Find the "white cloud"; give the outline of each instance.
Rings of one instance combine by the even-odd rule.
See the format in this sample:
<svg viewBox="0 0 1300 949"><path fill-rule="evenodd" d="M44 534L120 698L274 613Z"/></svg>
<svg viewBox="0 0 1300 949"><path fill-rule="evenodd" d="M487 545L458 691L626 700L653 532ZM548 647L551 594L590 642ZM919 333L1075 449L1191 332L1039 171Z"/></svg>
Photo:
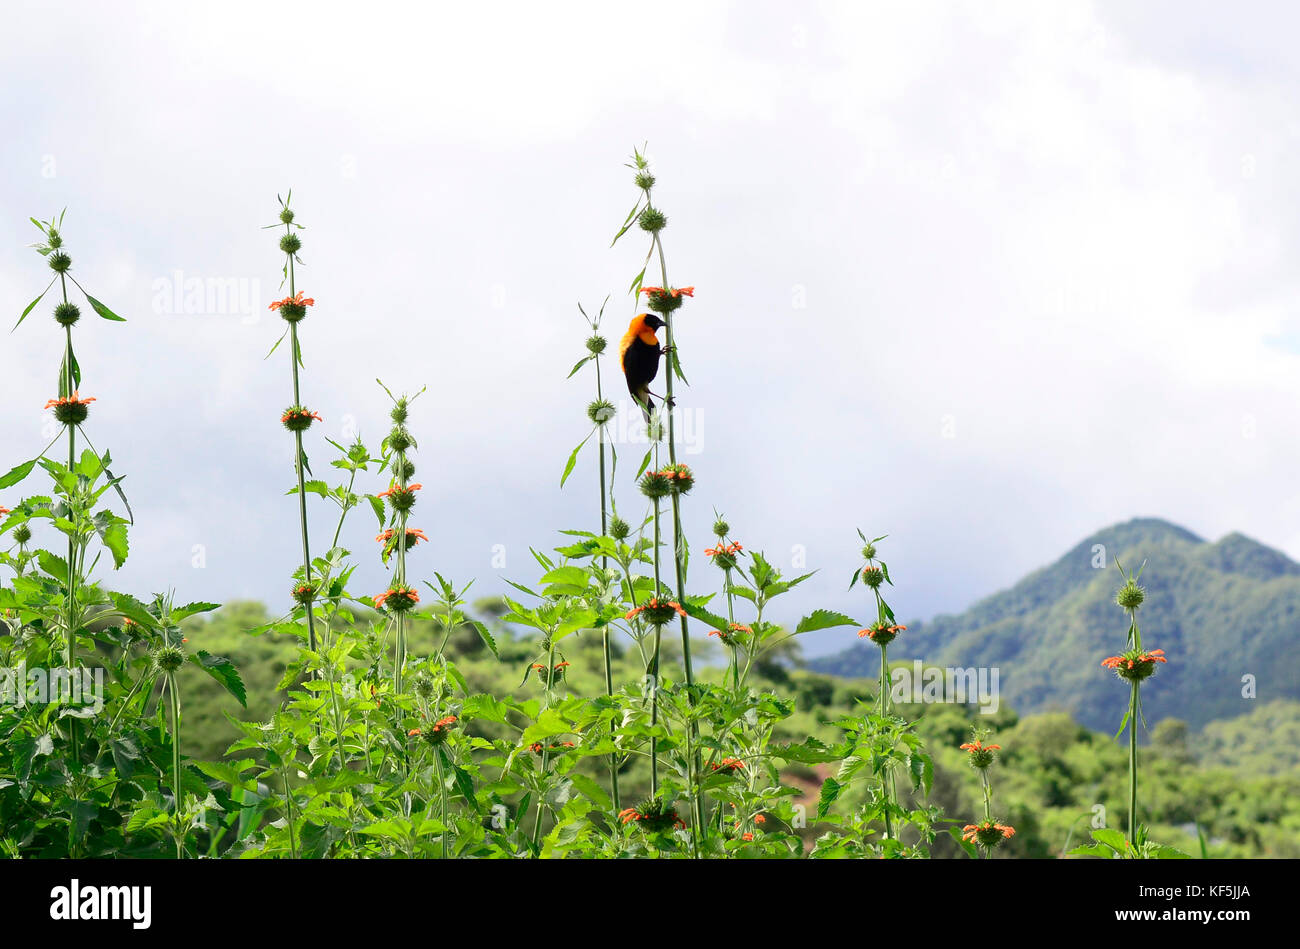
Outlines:
<svg viewBox="0 0 1300 949"><path fill-rule="evenodd" d="M132 319L125 328L86 319L77 338L97 407L91 430L126 470L140 522L124 582L177 585L197 596L281 593L295 556L287 456L276 416L288 401L285 353L262 361L279 329L264 307L278 290L272 197L291 183L306 224L303 283L320 302L304 328L307 397L336 436L346 416L377 442L387 412L374 376L403 388L430 386L414 417L435 540L424 560L492 589L491 544L521 552L592 516L587 472L557 494L559 468L583 433L588 381L563 381L585 334L573 304L613 294L606 331L614 338L631 311L622 293L638 263L639 234L612 252L606 245L632 198L623 156L647 137L671 223L666 236L674 280L701 288L681 320L684 363L706 427L688 519L701 542L716 504L753 545L782 553L801 543L824 573L796 606L853 606L840 587L855 550L851 525L890 532L902 614L955 609L1052 557L1098 526L1137 514L1165 515L1211 537L1238 528L1299 555L1289 474L1300 461L1290 427L1297 392L1294 246L1297 75L1265 13L1134 14L1125 4L768 4L411 6L407 8L230 4L214 7L23 6L1 43L9 125L24 130L3 156L0 287L16 314L42 279L24 218L69 204L68 241L87 286ZM7 343L7 412L0 433L14 460L34 446L60 343L40 310ZM256 287L258 317L155 313L153 282L175 272ZM175 571L203 538L213 545L206 572ZM352 544L368 557L369 526L358 520ZM511 577L527 577L525 557L512 557Z"/></svg>

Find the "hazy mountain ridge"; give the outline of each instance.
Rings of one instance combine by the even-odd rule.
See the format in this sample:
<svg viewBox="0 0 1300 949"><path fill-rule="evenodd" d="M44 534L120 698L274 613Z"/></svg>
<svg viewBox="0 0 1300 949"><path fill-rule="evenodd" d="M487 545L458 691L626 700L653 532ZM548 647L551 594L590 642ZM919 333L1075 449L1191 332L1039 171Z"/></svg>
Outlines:
<svg viewBox="0 0 1300 949"><path fill-rule="evenodd" d="M1010 588L980 601L963 613L912 624L890 649L891 660L918 658L942 666L999 666L1003 699L1024 714L1059 707L1089 727L1114 730L1122 713L1124 687L1099 666L1102 659L1123 649L1126 625L1122 611L1112 601L1119 579L1115 558L1131 569L1147 562L1140 578L1148 597L1138 616L1145 647L1165 649L1170 661L1142 693L1148 722L1173 715L1198 728L1210 721L1249 713L1255 705L1241 696L1243 675L1255 675L1259 699L1300 698L1300 649L1296 649L1296 630L1300 620L1300 563L1237 532L1211 544L1183 528L1160 519L1142 518L1109 527L1080 542L1059 560L1029 575ZM874 676L879 658L874 647L859 644L836 655L808 661L812 670L844 676Z"/></svg>

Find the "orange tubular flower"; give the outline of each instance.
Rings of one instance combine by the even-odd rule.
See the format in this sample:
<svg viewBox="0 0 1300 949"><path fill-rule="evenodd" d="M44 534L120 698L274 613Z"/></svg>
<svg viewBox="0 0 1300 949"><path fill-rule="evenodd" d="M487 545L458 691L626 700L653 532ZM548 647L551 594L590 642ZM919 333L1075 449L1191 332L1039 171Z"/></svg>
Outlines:
<svg viewBox="0 0 1300 949"><path fill-rule="evenodd" d="M71 396L62 396L48 401L45 406L47 410L52 409L56 420L65 425L78 425L85 421L88 415L89 404L98 400L93 397L82 398L75 390Z"/></svg>
<svg viewBox="0 0 1300 949"><path fill-rule="evenodd" d="M387 490L376 495L377 497L386 498L396 493L409 492L417 491L422 489L422 484L418 483L414 483L406 486L394 485Z"/></svg>
<svg viewBox="0 0 1300 949"><path fill-rule="evenodd" d="M622 824L626 825L633 822L639 822L644 829L650 832L664 832L675 828L684 829L686 825L677 814L674 808L657 801L648 801L637 807L625 808L619 812L618 816Z"/></svg>
<svg viewBox="0 0 1300 949"><path fill-rule="evenodd" d="M734 555L740 553L744 549L740 543L720 544L714 548L706 548L704 552L707 557L714 558L720 555Z"/></svg>
<svg viewBox="0 0 1300 949"><path fill-rule="evenodd" d="M458 719L456 715L448 715L439 719L434 725L432 730L435 734L446 730L454 726Z"/></svg>
<svg viewBox="0 0 1300 949"><path fill-rule="evenodd" d="M576 743L572 741L565 741L561 743L549 745L549 748L543 745L539 740L530 745L529 749L532 753L539 754L545 751L561 753L567 749L576 748Z"/></svg>
<svg viewBox="0 0 1300 949"><path fill-rule="evenodd" d="M305 419L310 418L319 421L323 421L319 413L309 411L305 410L290 410L285 412L281 419L281 423L287 423L294 419Z"/></svg>
<svg viewBox="0 0 1300 949"><path fill-rule="evenodd" d="M1109 657L1102 661L1102 667L1114 670L1118 676L1133 682L1140 682L1154 674L1157 663L1163 664L1168 663L1162 648L1146 651L1135 649L1120 655Z"/></svg>
<svg viewBox="0 0 1300 949"><path fill-rule="evenodd" d="M974 824L968 824L963 827L962 839L967 842L977 842L987 848L993 847L1003 839L1008 839L1016 834L1014 828L989 820Z"/></svg>
<svg viewBox="0 0 1300 949"><path fill-rule="evenodd" d="M275 311L286 305L297 306L302 307L314 305L314 298L306 298L303 292L299 291L296 295L287 297L281 300L272 302L269 306L270 310Z"/></svg>
<svg viewBox="0 0 1300 949"><path fill-rule="evenodd" d="M447 740L450 730L458 722L457 715L448 715L439 719L425 730L414 728L408 732L408 737L422 736L427 743L434 745L441 745Z"/></svg>
<svg viewBox="0 0 1300 949"><path fill-rule="evenodd" d="M673 288L666 289L659 287L642 287L640 292L648 294L658 293L659 294L665 294L674 298L684 296L693 297L695 288L693 287Z"/></svg>
<svg viewBox="0 0 1300 949"><path fill-rule="evenodd" d="M733 774L741 770L745 769L746 765L742 760L732 757L726 757L720 762L716 762L711 765L711 770L724 772L729 774Z"/></svg>
<svg viewBox="0 0 1300 949"><path fill-rule="evenodd" d="M677 601L662 601L657 598L652 598L645 603L629 611L624 617L629 621L647 610L653 613L670 610L684 618L688 615Z"/></svg>
<svg viewBox="0 0 1300 949"><path fill-rule="evenodd" d="M990 767L996 757L994 753L1001 750L1001 746L996 744L984 744L982 738L974 737L972 740L959 746L961 750L968 752L970 765L979 771L983 771Z"/></svg>
<svg viewBox="0 0 1300 949"><path fill-rule="evenodd" d="M0 506L0 516L4 516L10 514L12 510L6 507Z"/></svg>
<svg viewBox="0 0 1300 949"><path fill-rule="evenodd" d="M884 623L880 623L874 626L859 631L859 638L869 638L873 641L883 645L891 641L898 633L907 629L906 625L892 625Z"/></svg>
<svg viewBox="0 0 1300 949"><path fill-rule="evenodd" d="M385 603L389 603L389 608L399 612L409 609L421 600L417 591L410 587L394 587L372 598L376 609L384 608Z"/></svg>
<svg viewBox="0 0 1300 949"><path fill-rule="evenodd" d="M71 396L64 396L50 400L45 404L45 409L57 408L62 406L73 405L78 405L85 406L92 402L97 401L97 397L91 397L83 398L79 397L79 392L75 391Z"/></svg>
<svg viewBox="0 0 1300 949"><path fill-rule="evenodd" d="M428 541L428 538L422 529L408 528L406 530L408 545L413 545L421 541ZM394 537L396 533L395 529L389 528L384 531L375 537L376 542L386 543L390 542Z"/></svg>
<svg viewBox="0 0 1300 949"><path fill-rule="evenodd" d="M732 622L729 626L727 630L712 630L707 634L710 636L718 636L723 643L730 643L737 633L752 634L753 632L752 627Z"/></svg>

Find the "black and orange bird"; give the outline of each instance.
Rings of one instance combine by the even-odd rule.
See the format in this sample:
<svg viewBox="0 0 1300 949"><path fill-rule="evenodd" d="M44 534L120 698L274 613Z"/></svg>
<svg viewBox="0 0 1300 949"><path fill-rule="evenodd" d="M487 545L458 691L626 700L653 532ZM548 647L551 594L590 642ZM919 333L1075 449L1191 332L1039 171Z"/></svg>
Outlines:
<svg viewBox="0 0 1300 949"><path fill-rule="evenodd" d="M654 407L649 386L657 374L660 357L666 352L655 334L657 329L666 325L658 316L644 312L633 319L620 344L620 363L625 375L629 392L640 405L648 424Z"/></svg>

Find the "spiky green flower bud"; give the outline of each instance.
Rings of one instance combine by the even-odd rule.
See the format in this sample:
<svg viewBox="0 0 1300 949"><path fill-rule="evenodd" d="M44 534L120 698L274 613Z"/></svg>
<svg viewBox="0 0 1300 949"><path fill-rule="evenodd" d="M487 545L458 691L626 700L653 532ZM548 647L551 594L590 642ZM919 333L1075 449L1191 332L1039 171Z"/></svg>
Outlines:
<svg viewBox="0 0 1300 949"><path fill-rule="evenodd" d="M164 645L155 649L151 654L152 663L156 672L163 673L173 673L183 665L186 659L184 651L178 647L170 645Z"/></svg>
<svg viewBox="0 0 1300 949"><path fill-rule="evenodd" d="M869 565L862 570L862 578L865 584L872 589L877 589L884 583L884 575L882 569L873 565Z"/></svg>
<svg viewBox="0 0 1300 949"><path fill-rule="evenodd" d="M416 490L421 486L417 485L404 486L400 485L393 485L385 494L390 505L394 511L403 512L411 510L416 502Z"/></svg>
<svg viewBox="0 0 1300 949"><path fill-rule="evenodd" d="M680 495L688 494L695 482L693 474L689 466L681 463L667 465L662 469L661 473L668 477L671 483L673 492Z"/></svg>
<svg viewBox="0 0 1300 949"><path fill-rule="evenodd" d="M63 239L56 229L50 228L47 232L47 246L52 249L59 249L63 244Z"/></svg>
<svg viewBox="0 0 1300 949"><path fill-rule="evenodd" d="M57 421L66 426L78 425L84 422L88 416L88 404L84 401L76 401L66 400L59 402L53 406L54 415Z"/></svg>
<svg viewBox="0 0 1300 949"><path fill-rule="evenodd" d="M618 516L614 516L609 522L608 527L608 532L610 536L617 540L625 540L630 534L630 527L627 522Z"/></svg>
<svg viewBox="0 0 1300 949"><path fill-rule="evenodd" d="M281 421L285 428L292 432L302 432L310 428L313 422L321 419L318 413L313 412L301 405L295 405L287 408L282 415Z"/></svg>
<svg viewBox="0 0 1300 949"><path fill-rule="evenodd" d="M598 425L603 425L615 417L616 413L615 405L606 400L595 400L590 403L587 409L589 420Z"/></svg>
<svg viewBox="0 0 1300 949"><path fill-rule="evenodd" d="M414 440L406 429L400 425L392 429L387 439L388 444L391 449L396 452L404 452L414 444Z"/></svg>
<svg viewBox="0 0 1300 949"><path fill-rule="evenodd" d="M280 239L279 244L280 249L285 253L291 255L296 254L302 246L300 238L294 233L284 234Z"/></svg>
<svg viewBox="0 0 1300 949"><path fill-rule="evenodd" d="M286 207L280 212L279 217L280 221L286 224L289 224L293 222L295 215L293 211Z"/></svg>
<svg viewBox="0 0 1300 949"><path fill-rule="evenodd" d="M647 206L638 217L638 223L641 229L650 233L657 233L667 226L667 218L659 209Z"/></svg>
<svg viewBox="0 0 1300 949"><path fill-rule="evenodd" d="M394 406L390 413L390 417L394 423L401 424L406 422L408 417L408 401L404 398L396 401Z"/></svg>
<svg viewBox="0 0 1300 949"><path fill-rule="evenodd" d="M412 587L395 584L384 593L374 598L375 607L398 613L408 611L414 608L419 602L419 593Z"/></svg>
<svg viewBox="0 0 1300 949"><path fill-rule="evenodd" d="M715 536L720 539L726 537L730 532L730 525L724 520L720 518L715 521L712 529Z"/></svg>
<svg viewBox="0 0 1300 949"><path fill-rule="evenodd" d="M64 301L58 304L54 310L54 318L59 325L66 327L76 324L80 316L80 312L79 307L72 303Z"/></svg>
<svg viewBox="0 0 1300 949"><path fill-rule="evenodd" d="M20 524L13 529L13 538L20 545L24 544L31 539L32 534L30 528L27 524Z"/></svg>
<svg viewBox="0 0 1300 949"><path fill-rule="evenodd" d="M607 346L607 341L605 337L598 334L594 334L586 340L586 347L589 352L594 355L598 355L604 352Z"/></svg>
<svg viewBox="0 0 1300 949"><path fill-rule="evenodd" d="M653 311L662 315L666 315L680 308L683 302L683 295L662 291L653 291L647 294L647 306Z"/></svg>
<svg viewBox="0 0 1300 949"><path fill-rule="evenodd" d="M394 474L399 480L408 481L413 477L416 469L414 462L407 458L407 459L395 461L392 468Z"/></svg>
<svg viewBox="0 0 1300 949"><path fill-rule="evenodd" d="M429 700L435 693L435 684L432 678L426 673L420 673L416 678L412 687L415 694L422 699Z"/></svg>
<svg viewBox="0 0 1300 949"><path fill-rule="evenodd" d="M413 729L408 735L418 734L430 745L437 746L446 742L452 729L456 727L458 720L457 715L446 715L433 722L425 725L419 729Z"/></svg>
<svg viewBox="0 0 1300 949"><path fill-rule="evenodd" d="M47 260L51 269L60 274L68 271L71 264L71 259L67 254L61 251L56 251L48 256Z"/></svg>
<svg viewBox="0 0 1300 949"><path fill-rule="evenodd" d="M875 545L871 543L867 543L862 549L862 555L863 559L869 561L875 558L877 551Z"/></svg>
<svg viewBox="0 0 1300 949"><path fill-rule="evenodd" d="M662 471L647 471L639 483L640 489L644 495L652 499L665 497L672 493L674 485L672 479Z"/></svg>
<svg viewBox="0 0 1300 949"><path fill-rule="evenodd" d="M635 807L624 810L622 819L624 824L633 824L649 833L661 833L670 832L677 828L684 828L685 824L678 815L674 807L658 799L650 799Z"/></svg>
<svg viewBox="0 0 1300 949"><path fill-rule="evenodd" d="M678 617L685 616L685 612L677 602L656 598L652 598L628 613L625 618L630 619L640 614L643 621L653 626L664 626L672 622Z"/></svg>
<svg viewBox="0 0 1300 949"><path fill-rule="evenodd" d="M648 191L655 185L655 177L646 170L637 174L634 180L637 187L644 191Z"/></svg>
<svg viewBox="0 0 1300 949"><path fill-rule="evenodd" d="M1116 603L1125 610L1135 610L1139 608L1145 599L1145 590L1130 578L1116 593Z"/></svg>

